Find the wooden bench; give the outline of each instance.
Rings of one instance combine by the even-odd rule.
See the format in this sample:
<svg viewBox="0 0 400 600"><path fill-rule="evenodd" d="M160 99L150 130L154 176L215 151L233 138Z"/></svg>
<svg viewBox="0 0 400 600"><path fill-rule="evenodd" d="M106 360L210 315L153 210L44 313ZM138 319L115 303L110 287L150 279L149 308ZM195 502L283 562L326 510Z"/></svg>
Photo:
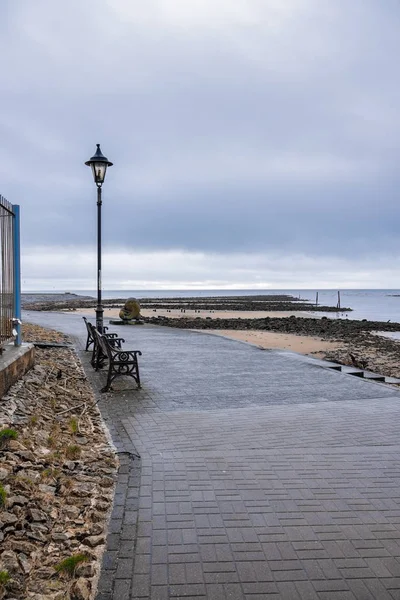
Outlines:
<svg viewBox="0 0 400 600"><path fill-rule="evenodd" d="M116 340L110 339L105 335L100 333L93 326L94 343L97 348L94 366L96 371L103 367L106 361L108 361L108 371L106 384L101 390L103 393L109 391L112 383L117 376L130 376L136 381L138 388L141 388L138 360L138 356L141 356L141 351L135 350L127 350L115 347L112 343Z"/></svg>

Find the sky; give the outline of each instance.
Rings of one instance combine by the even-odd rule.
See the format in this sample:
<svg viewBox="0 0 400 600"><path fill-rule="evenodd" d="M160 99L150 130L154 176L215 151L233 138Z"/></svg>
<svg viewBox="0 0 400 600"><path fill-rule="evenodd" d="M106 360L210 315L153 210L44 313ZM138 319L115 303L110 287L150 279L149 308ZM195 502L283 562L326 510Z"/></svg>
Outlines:
<svg viewBox="0 0 400 600"><path fill-rule="evenodd" d="M71 0L61 4L52 0L0 0L0 194L21 207L22 267L23 290L94 290L96 286L96 188L86 161L94 154L97 142L113 165L108 169L103 189L102 224L103 289L205 289L400 288L400 80L398 73L400 6L397 0L125 0Z"/></svg>

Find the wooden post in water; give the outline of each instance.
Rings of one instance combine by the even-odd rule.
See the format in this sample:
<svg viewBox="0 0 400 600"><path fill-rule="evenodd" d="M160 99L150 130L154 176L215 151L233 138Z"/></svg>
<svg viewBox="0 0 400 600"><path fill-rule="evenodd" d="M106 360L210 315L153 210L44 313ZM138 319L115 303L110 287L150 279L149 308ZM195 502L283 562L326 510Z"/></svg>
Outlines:
<svg viewBox="0 0 400 600"><path fill-rule="evenodd" d="M338 300L337 307L340 311L341 307L340 292L339 290L338 293Z"/></svg>
<svg viewBox="0 0 400 600"><path fill-rule="evenodd" d="M316 306L318 306L318 292L316 292Z"/></svg>

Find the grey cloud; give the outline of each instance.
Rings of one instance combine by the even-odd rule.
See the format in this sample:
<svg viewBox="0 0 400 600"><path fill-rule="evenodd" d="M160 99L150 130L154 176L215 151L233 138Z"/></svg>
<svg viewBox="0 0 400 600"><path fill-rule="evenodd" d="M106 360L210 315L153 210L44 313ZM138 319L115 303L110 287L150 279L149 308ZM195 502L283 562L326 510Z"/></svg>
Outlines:
<svg viewBox="0 0 400 600"><path fill-rule="evenodd" d="M97 141L114 164L104 186L104 247L163 252L170 249L212 252L300 252L318 256L396 252L400 250L396 228L400 216L398 159L400 152L399 82L396 76L400 11L396 2L379 3L369 0L336 3L246 0L194 3L174 1L70 1L61 11L51 0L3 2L0 17L2 36L0 92L0 151L1 193L22 206L23 244L28 248L38 243L89 248L95 241L95 190L84 162L93 152Z"/></svg>

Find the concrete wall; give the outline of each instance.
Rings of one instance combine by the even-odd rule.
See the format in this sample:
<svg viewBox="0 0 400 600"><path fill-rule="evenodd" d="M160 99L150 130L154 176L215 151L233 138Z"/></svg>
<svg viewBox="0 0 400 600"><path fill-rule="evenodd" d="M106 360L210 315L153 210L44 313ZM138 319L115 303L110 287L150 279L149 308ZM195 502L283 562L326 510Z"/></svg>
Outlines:
<svg viewBox="0 0 400 600"><path fill-rule="evenodd" d="M6 393L8 389L34 365L35 349L33 345L25 343L16 348L13 344L5 344L3 352L0 356L0 398L2 398Z"/></svg>

